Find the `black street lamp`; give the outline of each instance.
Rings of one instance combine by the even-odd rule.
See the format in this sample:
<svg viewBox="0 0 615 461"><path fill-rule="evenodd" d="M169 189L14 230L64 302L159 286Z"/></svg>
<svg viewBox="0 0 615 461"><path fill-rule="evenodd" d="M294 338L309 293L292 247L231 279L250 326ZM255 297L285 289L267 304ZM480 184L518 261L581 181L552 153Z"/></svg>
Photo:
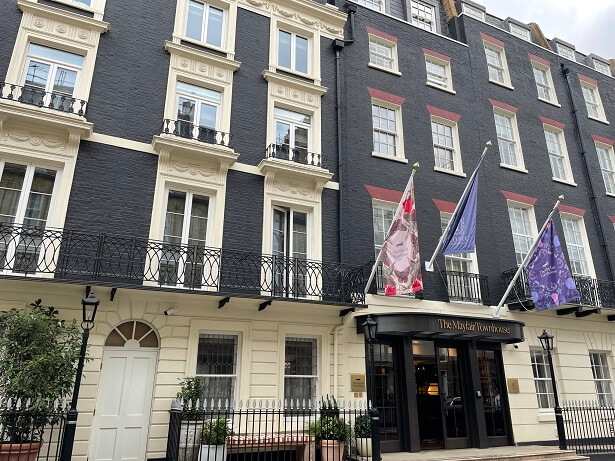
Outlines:
<svg viewBox="0 0 615 461"><path fill-rule="evenodd" d="M369 389L372 401L370 406L372 437L372 453L374 461L380 461L380 439L379 434L380 428L379 413L374 404L375 394L375 369L374 346L377 342L377 331L378 323L369 316L368 316L362 325L366 343L367 341L369 352L369 367L368 371L369 375Z"/></svg>
<svg viewBox="0 0 615 461"><path fill-rule="evenodd" d="M67 414L66 427L61 450L60 461L71 461L77 422L78 415L77 404L84 365L87 349L89 334L93 327L96 314L100 302L91 291L88 296L82 299L82 311L83 319L81 325L83 331L81 348L71 403L70 408Z"/></svg>
<svg viewBox="0 0 615 461"><path fill-rule="evenodd" d="M562 451L567 449L567 443L565 435L562 408L560 407L552 356L554 336L547 333L544 329L543 333L538 337L541 342L542 348L547 354L554 396L554 404L555 402L554 410L559 443L559 447Z"/></svg>

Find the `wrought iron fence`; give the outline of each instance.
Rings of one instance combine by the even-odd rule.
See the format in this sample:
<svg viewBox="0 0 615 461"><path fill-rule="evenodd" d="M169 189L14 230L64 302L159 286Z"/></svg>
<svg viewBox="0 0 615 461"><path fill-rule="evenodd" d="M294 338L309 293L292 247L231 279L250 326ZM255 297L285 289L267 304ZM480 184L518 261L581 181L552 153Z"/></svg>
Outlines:
<svg viewBox="0 0 615 461"><path fill-rule="evenodd" d="M61 402L57 400L51 403L33 403L29 401L23 404L21 400L8 399L4 401L0 400L0 459L12 461L59 461L61 457L61 445L66 425L66 416L67 410L66 401Z"/></svg>
<svg viewBox="0 0 615 461"><path fill-rule="evenodd" d="M578 305L597 308L615 308L615 282L595 279L584 276L573 276L576 286L581 296ZM527 301L532 299L531 293L525 272L523 270L521 275L516 281L513 289L508 297L507 302L516 303ZM518 269L513 269L504 272L502 278L505 285L509 284L517 270Z"/></svg>
<svg viewBox="0 0 615 461"><path fill-rule="evenodd" d="M232 139L232 135L228 133L216 130L208 127L196 125L189 121L182 120L163 119L163 134L171 134L183 138L196 140L205 143L230 147Z"/></svg>
<svg viewBox="0 0 615 461"><path fill-rule="evenodd" d="M0 99L11 100L39 107L43 107L69 113L73 113L83 117L87 109L87 101L75 98L70 95L53 92L48 92L34 87L17 85L4 82L0 82Z"/></svg>
<svg viewBox="0 0 615 461"><path fill-rule="evenodd" d="M490 305L490 296L487 276L478 274L444 270L441 272L443 279L447 286L449 300L475 303L479 304Z"/></svg>
<svg viewBox="0 0 615 461"><path fill-rule="evenodd" d="M383 267L381 261L376 268L374 278L368 290L368 293L373 294L377 294L381 295L385 294L385 290L383 274ZM364 268L364 271L368 276L373 268L375 261L370 261ZM409 293L402 296L413 298L420 298L422 295L418 293Z"/></svg>
<svg viewBox="0 0 615 461"><path fill-rule="evenodd" d="M268 158L276 158L290 161L301 164L325 168L324 160L322 154L309 152L307 149L301 148L292 148L286 144L274 144L267 146L265 157Z"/></svg>
<svg viewBox="0 0 615 461"><path fill-rule="evenodd" d="M581 454L615 453L615 408L613 405L609 406L602 406L596 401L592 402L588 401L572 401L564 404L562 408L562 412L564 419L565 435L568 448L574 449Z"/></svg>
<svg viewBox="0 0 615 461"><path fill-rule="evenodd" d="M253 459L272 461L330 461L355 460L368 461L373 457L380 460L378 443L372 444L372 433L378 434L378 418L373 418L365 401L349 404L333 402L278 402L270 400L253 401L236 405L222 402L175 402L175 409L171 409L166 457L166 461L224 461L228 458L235 460Z"/></svg>
<svg viewBox="0 0 615 461"><path fill-rule="evenodd" d="M171 243L105 234L90 234L73 230L40 229L0 223L0 274L22 276L51 274L56 278L139 285L143 284L169 288L234 292L257 295L350 303L363 303L363 268L301 259L258 254L240 251Z"/></svg>

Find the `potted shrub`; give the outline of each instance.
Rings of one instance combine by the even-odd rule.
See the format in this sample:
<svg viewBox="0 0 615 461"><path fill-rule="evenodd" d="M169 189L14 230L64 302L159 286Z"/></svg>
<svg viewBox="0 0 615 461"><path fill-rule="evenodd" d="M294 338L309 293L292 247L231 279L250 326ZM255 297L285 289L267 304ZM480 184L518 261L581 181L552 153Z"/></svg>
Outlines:
<svg viewBox="0 0 615 461"><path fill-rule="evenodd" d="M0 400L5 401L11 398L14 404L21 399L22 405L20 410L0 412L0 425L3 429L0 444L0 461L33 461L37 458L43 439L43 432L46 426L57 423L57 416L53 409L53 402L57 399L65 399L72 391L81 344L81 333L76 321L66 322L58 320L58 311L51 307L43 307L40 299L30 305L31 309L27 311L14 309L0 317L0 396Z"/></svg>
<svg viewBox="0 0 615 461"><path fill-rule="evenodd" d="M354 435L356 442L357 450L360 456L367 457L372 457L372 442L371 417L367 414L363 414L356 417L354 424Z"/></svg>
<svg viewBox="0 0 615 461"><path fill-rule="evenodd" d="M198 420L196 404L201 400L204 393L205 387L203 379L196 377L187 377L180 381L180 390L177 394L177 399L182 400L182 422L180 434L180 457L179 461L197 461L199 457L200 444L197 421Z"/></svg>
<svg viewBox="0 0 615 461"><path fill-rule="evenodd" d="M201 437L201 448L199 456L199 461L225 461L227 453L226 438L234 434L228 426L226 418L219 416L215 419L204 423L202 428Z"/></svg>
<svg viewBox="0 0 615 461"><path fill-rule="evenodd" d="M316 440L321 445L321 459L324 461L342 461L346 444L349 440L350 436L350 426L342 419L340 419L340 411L335 399L330 400L327 395L327 399L322 400L319 419L309 425L309 434L315 436Z"/></svg>

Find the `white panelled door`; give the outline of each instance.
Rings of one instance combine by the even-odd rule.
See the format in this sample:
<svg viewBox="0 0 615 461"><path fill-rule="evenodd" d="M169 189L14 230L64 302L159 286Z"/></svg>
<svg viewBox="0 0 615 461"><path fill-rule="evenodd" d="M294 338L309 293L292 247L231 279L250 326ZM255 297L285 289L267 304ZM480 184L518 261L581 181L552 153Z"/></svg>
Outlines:
<svg viewBox="0 0 615 461"><path fill-rule="evenodd" d="M123 348L105 348L99 385L98 395L93 423L89 459L95 461L143 461L146 457L146 448L152 401L157 357L157 350L131 350Z"/></svg>

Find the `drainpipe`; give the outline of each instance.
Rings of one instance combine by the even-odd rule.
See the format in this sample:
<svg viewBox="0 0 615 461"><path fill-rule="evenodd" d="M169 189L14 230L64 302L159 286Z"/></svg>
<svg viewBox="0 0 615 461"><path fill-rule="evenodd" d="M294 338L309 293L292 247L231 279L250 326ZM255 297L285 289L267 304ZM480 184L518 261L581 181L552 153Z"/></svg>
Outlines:
<svg viewBox="0 0 615 461"><path fill-rule="evenodd" d="M571 105L571 111L575 126L575 135L583 162L583 170L585 178L589 185L589 192L590 204L594 222L598 231L599 241L604 253L604 259L606 263L609 280L615 280L614 276L613 267L614 267L609 250L605 233L600 217L596 196L594 184L590 173L584 141L581 132L579 118L572 92L570 77L570 70L564 63L560 63L561 69L566 81L567 94Z"/></svg>
<svg viewBox="0 0 615 461"><path fill-rule="evenodd" d="M335 52L336 76L336 106L337 128L338 171L338 182L339 186L338 197L338 223L339 245L339 260L340 264L344 264L344 220L343 205L344 195L343 168L344 164L343 153L342 126L341 77L340 55L346 44L350 44L354 43L354 15L357 9L356 5L346 4L350 23L350 32L351 38L347 40L335 39L332 45Z"/></svg>

